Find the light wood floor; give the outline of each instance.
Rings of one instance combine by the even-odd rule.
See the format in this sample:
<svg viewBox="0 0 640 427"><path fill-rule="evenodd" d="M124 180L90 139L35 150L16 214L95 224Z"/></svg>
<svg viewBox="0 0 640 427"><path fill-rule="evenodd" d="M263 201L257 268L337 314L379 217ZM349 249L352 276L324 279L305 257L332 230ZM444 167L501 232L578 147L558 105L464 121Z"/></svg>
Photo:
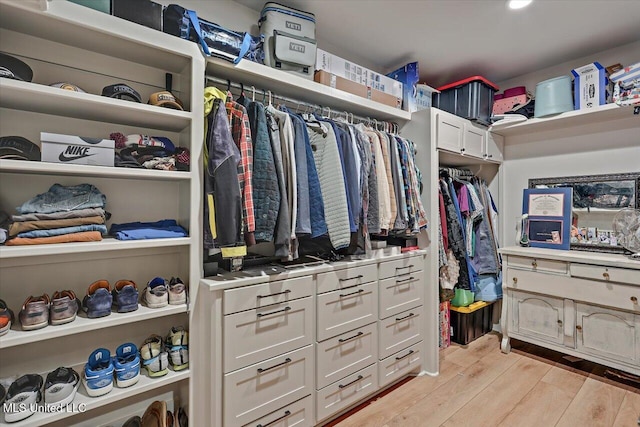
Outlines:
<svg viewBox="0 0 640 427"><path fill-rule="evenodd" d="M463 347L455 344L440 352L440 375L436 377L423 376L410 379L354 409L328 425L338 427L378 427L457 426L544 427L551 426L574 427L600 426L605 427L637 427L640 414L640 389L632 385L605 377L605 367L584 361L573 363L563 358L561 354L524 343L512 340L513 349L508 355L499 351L499 335L490 333Z"/></svg>

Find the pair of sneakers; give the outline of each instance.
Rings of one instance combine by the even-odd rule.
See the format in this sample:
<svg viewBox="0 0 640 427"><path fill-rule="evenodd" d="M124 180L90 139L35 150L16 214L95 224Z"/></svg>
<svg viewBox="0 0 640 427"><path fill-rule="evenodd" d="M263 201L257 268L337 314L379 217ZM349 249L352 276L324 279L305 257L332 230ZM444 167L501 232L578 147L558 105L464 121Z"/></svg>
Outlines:
<svg viewBox="0 0 640 427"><path fill-rule="evenodd" d="M83 382L88 395L92 397L97 397L108 393L113 389L114 379L117 387L121 388L130 387L138 382L140 374L140 360L137 347L132 343L126 343L119 346L116 350L116 354L112 357L108 349L100 348L93 351L89 357L88 361L84 368Z"/></svg>
<svg viewBox="0 0 640 427"><path fill-rule="evenodd" d="M172 327L169 333L164 339L155 333L145 340L140 349L140 354L142 359L142 363L150 377L160 377L166 375L169 371L170 364L175 372L189 368L188 333L181 325L176 327Z"/></svg>
<svg viewBox="0 0 640 427"><path fill-rule="evenodd" d="M19 319L23 330L27 331L40 329L46 327L49 323L52 325L60 325L75 321L80 304L74 292L70 290L64 290L62 291L56 291L51 298L46 293L38 297L29 296L25 301L19 313Z"/></svg>
<svg viewBox="0 0 640 427"><path fill-rule="evenodd" d="M97 280L88 287L87 293L83 300L82 306L84 310L89 318L97 318L110 315L113 307L119 313L124 313L134 311L138 309L138 291L135 282L131 280L120 280L115 283L112 290L107 280Z"/></svg>
<svg viewBox="0 0 640 427"><path fill-rule="evenodd" d="M6 394L5 417L5 422L16 422L27 418L37 411L37 404L42 401L44 389L44 400L47 405L58 405L63 406L69 404L74 400L80 381L80 376L74 369L66 367L60 367L46 375L46 382L39 374L26 374L15 380L10 386Z"/></svg>
<svg viewBox="0 0 640 427"><path fill-rule="evenodd" d="M180 278L173 277L168 281L161 277L155 277L149 281L143 292L143 300L148 307L153 308L161 308L169 305L175 305L186 304L186 287Z"/></svg>

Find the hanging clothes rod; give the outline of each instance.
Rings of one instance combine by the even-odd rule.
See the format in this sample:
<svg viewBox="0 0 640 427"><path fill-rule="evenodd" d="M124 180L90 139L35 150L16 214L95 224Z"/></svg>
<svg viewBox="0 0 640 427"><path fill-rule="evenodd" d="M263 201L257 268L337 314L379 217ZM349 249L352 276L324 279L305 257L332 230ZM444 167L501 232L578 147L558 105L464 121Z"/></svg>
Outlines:
<svg viewBox="0 0 640 427"><path fill-rule="evenodd" d="M332 112L336 114L336 117L344 116L347 121L351 123L356 121L367 124L390 133L398 133L398 124L386 121L380 121L367 117L359 116L345 111L333 110L329 107L302 101L276 94L269 90L257 89L253 86L245 86L244 84L216 77L209 76L205 76L205 81L209 83L231 89L231 88L240 89L241 91L250 90L254 93L262 93L266 100L269 97L297 106L298 108L304 107L312 112L318 111L322 114L328 110L330 117Z"/></svg>

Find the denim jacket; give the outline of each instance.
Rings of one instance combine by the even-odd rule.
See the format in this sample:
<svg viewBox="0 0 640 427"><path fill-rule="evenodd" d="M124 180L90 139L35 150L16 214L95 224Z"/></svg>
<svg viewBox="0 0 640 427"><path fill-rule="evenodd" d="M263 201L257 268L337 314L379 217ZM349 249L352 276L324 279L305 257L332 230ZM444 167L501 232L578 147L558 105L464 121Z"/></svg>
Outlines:
<svg viewBox="0 0 640 427"><path fill-rule="evenodd" d="M50 213L62 211L68 211L89 208L104 208L106 201L106 196L99 191L95 186L88 184L83 184L72 186L65 186L58 184L54 184L47 192L38 195L24 203L16 209L19 214L36 213Z"/></svg>

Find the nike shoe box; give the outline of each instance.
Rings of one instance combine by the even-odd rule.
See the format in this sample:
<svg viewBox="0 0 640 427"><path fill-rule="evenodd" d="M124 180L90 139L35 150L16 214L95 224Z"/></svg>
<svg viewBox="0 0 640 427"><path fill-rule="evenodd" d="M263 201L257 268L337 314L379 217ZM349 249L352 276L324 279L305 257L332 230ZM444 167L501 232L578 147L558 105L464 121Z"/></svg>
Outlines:
<svg viewBox="0 0 640 427"><path fill-rule="evenodd" d="M106 139L93 138L60 134L41 132L41 161L46 162L69 164L77 164L103 166L114 166L114 157L115 141Z"/></svg>

